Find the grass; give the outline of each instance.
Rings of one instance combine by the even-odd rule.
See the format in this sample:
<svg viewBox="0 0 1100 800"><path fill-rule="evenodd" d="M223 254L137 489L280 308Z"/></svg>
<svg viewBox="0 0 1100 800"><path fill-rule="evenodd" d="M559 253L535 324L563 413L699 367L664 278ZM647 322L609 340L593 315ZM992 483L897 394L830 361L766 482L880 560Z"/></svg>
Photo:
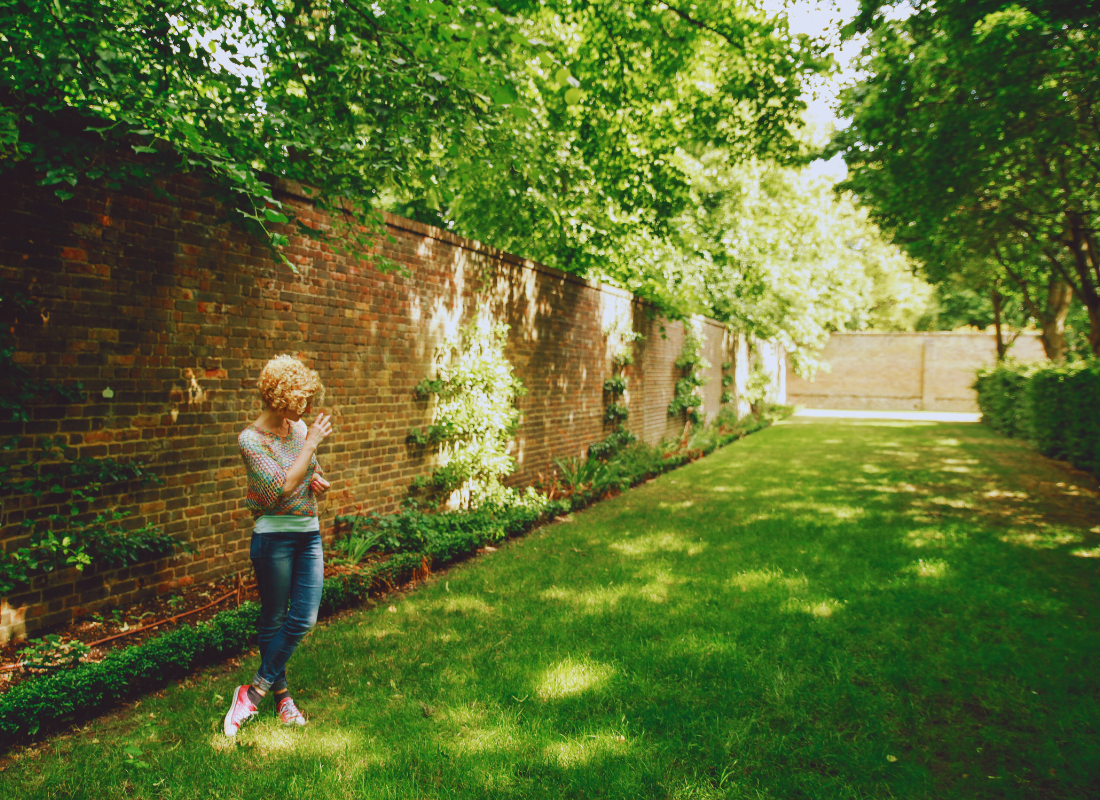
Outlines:
<svg viewBox="0 0 1100 800"><path fill-rule="evenodd" d="M1094 482L973 424L793 419L443 574L410 593L316 629L293 659L290 678L311 726L293 731L276 727L269 708L232 743L217 733L231 690L250 676L254 659L210 672L10 760L0 778L0 796L15 798L410 798L427 797L880 798L1089 798L1100 785L1097 688L1099 508Z"/></svg>

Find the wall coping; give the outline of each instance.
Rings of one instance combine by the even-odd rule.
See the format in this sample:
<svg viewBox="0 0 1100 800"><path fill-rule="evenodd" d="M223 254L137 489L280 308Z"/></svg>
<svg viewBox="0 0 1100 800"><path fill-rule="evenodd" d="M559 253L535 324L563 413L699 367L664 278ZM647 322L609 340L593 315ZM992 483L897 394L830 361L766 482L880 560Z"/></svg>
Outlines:
<svg viewBox="0 0 1100 800"><path fill-rule="evenodd" d="M437 227L388 212L383 212L383 221L387 227L419 235L527 269L545 274L557 279L593 289L656 309L656 305L616 285L589 279L522 257L470 238ZM315 203L316 193L311 195L302 184L278 178L275 183L279 191L306 202ZM704 315L707 323L724 328L727 324Z"/></svg>
<svg viewBox="0 0 1100 800"><path fill-rule="evenodd" d="M848 336L859 337L863 336L870 337L880 336L903 337L970 337L974 336L987 337L995 336L994 332L976 331L898 331L894 332L886 331L834 331L829 333L829 337ZM1019 335L1040 337L1040 332L1024 330Z"/></svg>

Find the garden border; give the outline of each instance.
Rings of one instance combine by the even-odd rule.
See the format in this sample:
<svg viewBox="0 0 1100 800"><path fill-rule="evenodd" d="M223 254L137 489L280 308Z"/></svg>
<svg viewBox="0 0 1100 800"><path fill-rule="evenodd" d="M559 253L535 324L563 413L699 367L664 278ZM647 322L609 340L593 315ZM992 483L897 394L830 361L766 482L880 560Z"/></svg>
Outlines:
<svg viewBox="0 0 1100 800"><path fill-rule="evenodd" d="M24 681L0 696L0 752L102 714L118 704L242 652L252 646L260 607L252 601L195 625L181 627L130 648L111 651L104 660ZM324 580L320 612L325 617L361 602L371 595L403 586L444 566L470 556L494 538L497 528L459 533L425 551L393 554L388 560L373 563L355 572L334 576ZM628 489L707 455L750 434L771 426L772 421L755 418L755 425L719 435L714 445L669 456L661 462L660 468L637 478ZM534 517L505 524L505 538L520 536L562 515L586 507L609 496L605 493L576 495L567 499L549 501L547 509Z"/></svg>

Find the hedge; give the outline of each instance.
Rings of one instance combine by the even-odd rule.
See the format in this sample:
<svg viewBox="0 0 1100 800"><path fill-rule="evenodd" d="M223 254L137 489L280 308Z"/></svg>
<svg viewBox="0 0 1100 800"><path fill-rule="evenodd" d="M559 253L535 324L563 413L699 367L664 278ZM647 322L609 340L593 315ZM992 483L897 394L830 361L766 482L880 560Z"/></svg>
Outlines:
<svg viewBox="0 0 1100 800"><path fill-rule="evenodd" d="M1091 361L1065 365L1025 364L1008 362L980 370L975 384L983 421L1002 434L1028 441L1045 455L1069 461L1075 466L1100 474L1100 363Z"/></svg>
<svg viewBox="0 0 1100 800"><path fill-rule="evenodd" d="M171 631L130 648L113 650L100 662L86 663L74 668L26 680L0 696L0 747L8 746L21 738L41 733L94 716L110 706L187 675L197 668L241 653L254 643L260 607L252 602L221 612L208 621ZM601 498L591 494L551 501L540 511L528 508L465 512L466 517L426 543L422 551L393 553L388 559L324 580L319 614L326 616L362 601L377 587L391 587L405 583L426 567L432 570L470 554L486 544L525 532L545 519L585 507ZM699 450L662 459L652 473L638 477L634 484L675 468L770 424L770 420L760 420L717 437Z"/></svg>

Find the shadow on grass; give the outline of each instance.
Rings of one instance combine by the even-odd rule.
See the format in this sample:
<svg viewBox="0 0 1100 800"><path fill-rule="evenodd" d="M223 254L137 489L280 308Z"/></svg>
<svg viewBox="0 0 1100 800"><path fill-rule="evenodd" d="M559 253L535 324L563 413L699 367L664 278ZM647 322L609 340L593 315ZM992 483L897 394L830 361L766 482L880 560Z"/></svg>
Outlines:
<svg viewBox="0 0 1100 800"><path fill-rule="evenodd" d="M232 686L250 675L249 664L169 690L116 720L93 723L83 734L50 743L0 776L14 797L776 797L1083 797L1100 779L1096 692L1098 638L1095 560L1080 554L1097 546L1095 486L976 426L938 423L793 421L777 427L447 573L386 606L353 614L315 632L295 657L290 676L300 705L312 716L310 727L287 731L268 714L230 743L215 732Z"/></svg>

